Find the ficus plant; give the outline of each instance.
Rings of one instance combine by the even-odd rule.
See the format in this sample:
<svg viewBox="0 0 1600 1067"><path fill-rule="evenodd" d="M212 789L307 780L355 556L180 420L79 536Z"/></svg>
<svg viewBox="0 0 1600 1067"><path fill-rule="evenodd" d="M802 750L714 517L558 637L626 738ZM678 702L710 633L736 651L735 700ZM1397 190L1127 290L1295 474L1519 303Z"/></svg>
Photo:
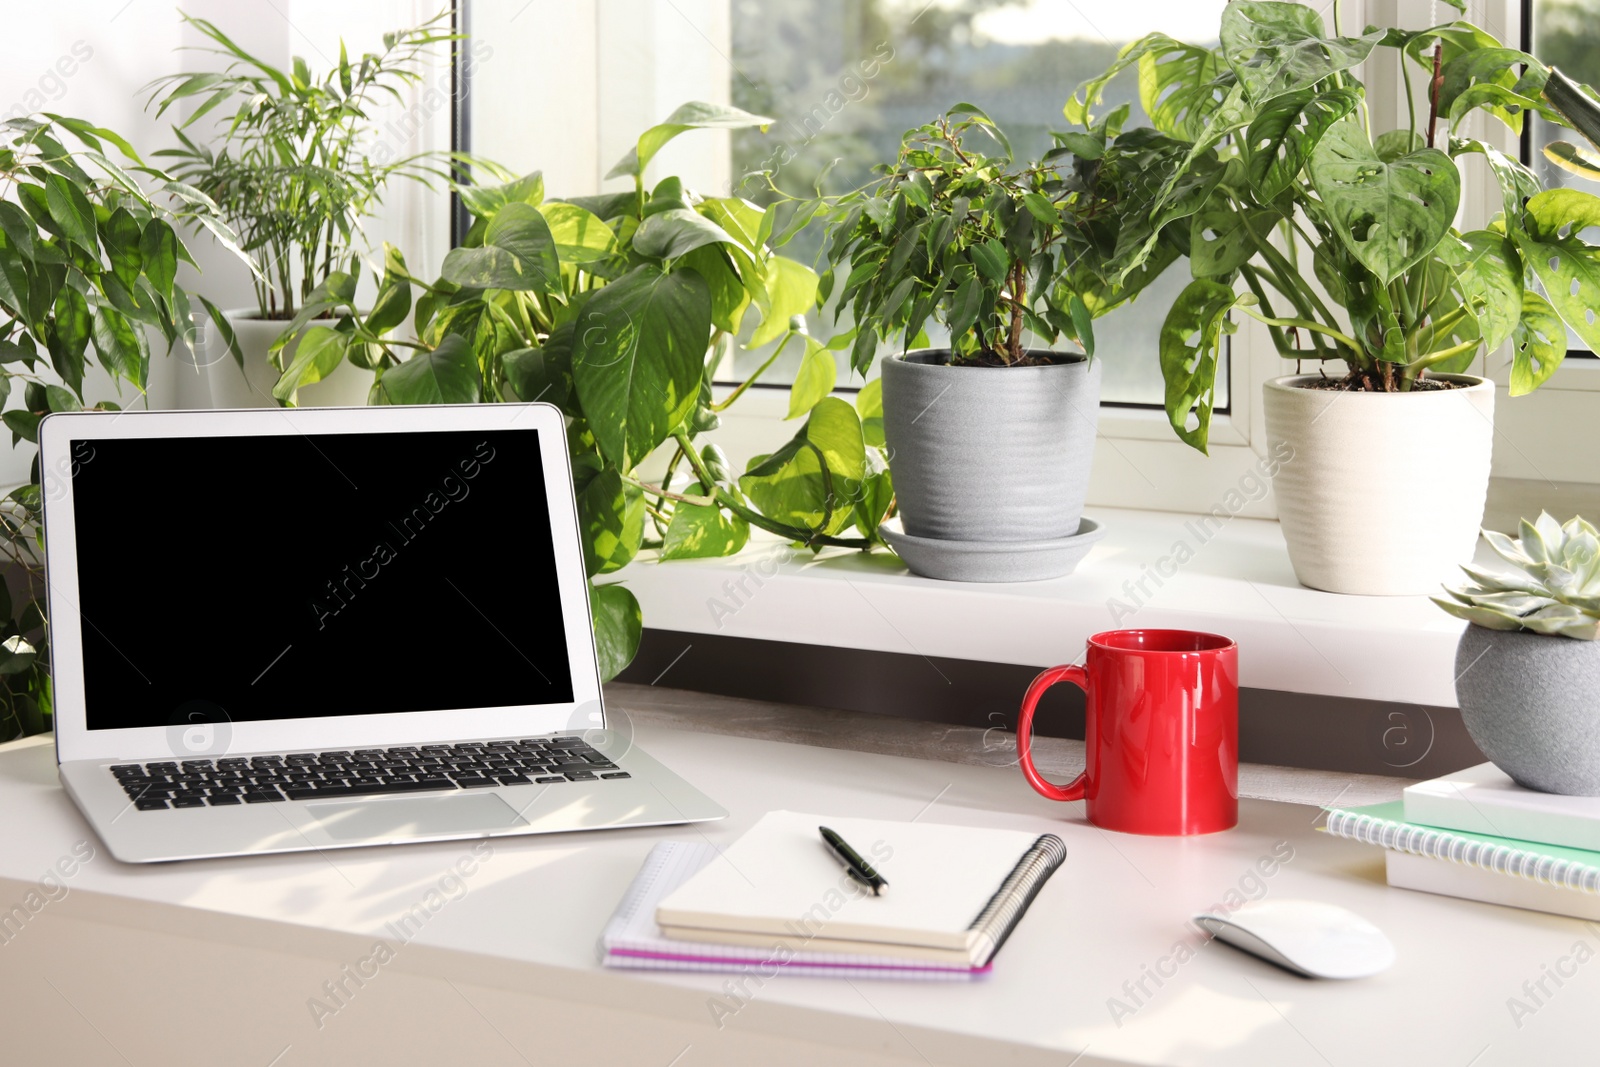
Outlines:
<svg viewBox="0 0 1600 1067"><path fill-rule="evenodd" d="M1600 345L1600 251L1578 233L1600 222L1600 198L1576 190L1544 189L1528 167L1466 131L1469 118L1481 112L1519 134L1529 112L1568 126L1548 97L1555 76L1542 63L1463 20L1417 31L1373 28L1348 36L1315 10L1300 3L1235 0L1223 9L1218 46L1202 48L1156 33L1129 44L1109 69L1080 88L1064 108L1067 119L1077 125L1073 169L1089 191L1078 206L1116 238L1097 247L1085 264L1117 286L1184 262L1193 277L1167 314L1159 339L1167 415L1180 439L1206 450L1221 337L1236 328L1235 311L1265 322L1278 354L1293 360L1343 361L1345 372L1329 379L1330 388L1401 392L1450 386L1433 373L1465 371L1478 353L1512 341L1511 394L1525 394L1549 379L1566 354L1568 326L1592 347ZM1356 66L1387 49L1398 53L1411 107L1405 128L1374 130ZM1502 209L1486 226L1464 231L1455 227L1463 165L1487 165L1502 193ZM1092 114L1108 81L1134 66L1151 128L1122 131Z"/></svg>
<svg viewBox="0 0 1600 1067"><path fill-rule="evenodd" d="M974 105L960 104L932 123L907 131L894 164L882 167L876 181L840 197L801 201L797 212L829 217L828 256L843 276L835 316L849 309L853 318L851 357L853 368L864 375L882 342L898 338L903 349L928 344L925 327L937 321L948 330L950 362L1010 366L1054 358L1038 351L1065 338L1094 355L1093 319L1135 298L1157 271L1133 272L1114 285L1086 274L1080 248L1095 220L1075 203L1085 190L1077 176L1056 166L1067 153L1059 148L1039 162L1017 161L1005 133ZM833 269L822 275L822 295L826 300L837 281Z"/></svg>
<svg viewBox="0 0 1600 1067"><path fill-rule="evenodd" d="M242 48L213 22L184 14L182 19L210 43L198 49L219 59L219 70L163 76L145 88L158 118L191 104L194 110L172 129L179 145L153 154L169 161L173 175L208 194L259 268L254 276L258 313L262 319L293 319L299 306L360 248L362 224L378 207L390 181L448 179L448 158L436 153L405 154L378 136L373 109L388 100L405 103L402 91L423 79L425 57L434 45L461 39L450 31L448 10L418 26L383 34L381 49L352 60L341 40L337 65L316 76L302 57L295 57L288 70L277 68ZM214 113L222 119L215 137L196 134L197 123ZM231 345L231 331L219 323Z"/></svg>
<svg viewBox="0 0 1600 1067"><path fill-rule="evenodd" d="M354 304L355 277L337 270L310 296L281 343L299 336L298 354L279 384L278 397L291 403L298 371L356 353L378 372L369 402L389 404L543 401L565 411L589 575L596 579L622 568L646 547L669 559L731 555L744 547L754 526L804 546L873 547L892 499L875 390L863 392L855 405L828 395L834 380L815 375L792 390L790 417L804 420L788 444L737 473L719 448L700 439L790 345L802 346L808 359L833 358L806 332L803 313L815 305L819 280L809 266L774 252L798 227L774 235L774 213L735 197L701 197L672 176L646 188L643 173L661 147L686 130L762 126L769 120L736 109L691 102L643 134L610 176L631 179L631 189L605 195L549 199L540 173L459 189L474 223L432 283L411 275L398 251L386 247L374 306L364 314ZM611 581L592 584L591 599L603 675L614 677L635 655L642 625L638 602L624 586ZM774 349L750 378L718 400L711 381L737 347ZM647 461L661 465L663 476L648 481L640 470Z"/></svg>
<svg viewBox="0 0 1600 1067"><path fill-rule="evenodd" d="M0 122L0 404L20 390L21 401L3 413L14 447L37 443L38 422L49 413L85 409L85 377L96 364L118 385L142 397L147 386L153 338L173 349L190 343L191 297L175 281L179 262L192 262L176 229L204 218L225 238L232 237L205 195L146 164L121 136L78 119L49 114ZM0 581L0 739L50 729L52 707L44 582L41 510L46 494L59 492L77 464L93 461L92 450L72 456L68 469L42 471L35 455L29 483L15 488L0 501L0 550L14 575L17 594ZM94 410L120 411L119 403L103 399L92 404Z"/></svg>

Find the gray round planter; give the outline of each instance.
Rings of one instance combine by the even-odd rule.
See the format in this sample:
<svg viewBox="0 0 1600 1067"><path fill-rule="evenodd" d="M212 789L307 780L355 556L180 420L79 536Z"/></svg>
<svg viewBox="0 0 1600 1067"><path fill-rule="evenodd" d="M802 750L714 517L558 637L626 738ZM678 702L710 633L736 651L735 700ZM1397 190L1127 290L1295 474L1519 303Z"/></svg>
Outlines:
<svg viewBox="0 0 1600 1067"><path fill-rule="evenodd" d="M1583 796L1600 796L1600 643L1524 632L1498 631L1469 624L1459 640L1456 657L1456 691L1464 725L1483 753L1520 785L1544 792Z"/></svg>
<svg viewBox="0 0 1600 1067"><path fill-rule="evenodd" d="M987 551L1004 552L1007 541L1036 552L1039 542L1064 541L1078 534L1093 455L1100 393L1100 364L1077 355L1051 353L1064 362L1028 367L945 366L946 352L921 351L885 360L882 366L884 430L900 519L904 533L916 538L985 544ZM1063 569L1052 574L1028 573L1028 579L1060 576L1077 562L1066 555ZM907 560L920 573L963 580L960 572L932 573Z"/></svg>

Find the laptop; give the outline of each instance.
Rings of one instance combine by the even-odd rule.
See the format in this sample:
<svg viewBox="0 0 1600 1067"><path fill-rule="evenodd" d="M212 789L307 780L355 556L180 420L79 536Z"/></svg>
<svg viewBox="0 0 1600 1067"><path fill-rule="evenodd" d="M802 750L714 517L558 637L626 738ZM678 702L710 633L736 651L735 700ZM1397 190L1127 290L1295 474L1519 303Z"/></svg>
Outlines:
<svg viewBox="0 0 1600 1067"><path fill-rule="evenodd" d="M725 818L727 811L634 745L626 722L612 722L604 706L563 416L550 404L53 414L40 427L56 746L61 782L115 858L133 863L697 822Z"/></svg>

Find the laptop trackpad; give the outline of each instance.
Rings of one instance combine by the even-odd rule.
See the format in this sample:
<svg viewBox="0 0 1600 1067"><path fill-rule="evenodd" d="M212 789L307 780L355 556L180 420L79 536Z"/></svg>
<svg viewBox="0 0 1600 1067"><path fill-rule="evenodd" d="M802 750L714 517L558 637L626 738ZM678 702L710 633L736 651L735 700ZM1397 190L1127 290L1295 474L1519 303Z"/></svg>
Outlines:
<svg viewBox="0 0 1600 1067"><path fill-rule="evenodd" d="M435 837L506 829L527 824L514 809L494 794L472 794L467 796L398 799L340 803L314 803L307 805L306 812L317 820L313 826L338 841L372 840L376 842Z"/></svg>

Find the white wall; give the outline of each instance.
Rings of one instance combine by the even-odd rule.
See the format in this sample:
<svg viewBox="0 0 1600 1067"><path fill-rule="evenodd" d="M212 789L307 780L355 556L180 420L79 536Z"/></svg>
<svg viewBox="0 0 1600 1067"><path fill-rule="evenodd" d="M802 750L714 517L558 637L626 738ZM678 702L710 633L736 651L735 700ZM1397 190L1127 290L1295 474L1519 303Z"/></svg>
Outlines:
<svg viewBox="0 0 1600 1067"><path fill-rule="evenodd" d="M48 3L6 3L3 18L6 61L0 65L0 113L48 111L79 117L122 133L144 156L171 143L166 122L156 123L145 109L141 88L157 77L174 72L216 69L214 56L179 48L201 42L197 32L184 26L170 0L52 0ZM317 73L336 63L341 36L353 58L379 47L382 32L420 23L444 6L445 0L186 0L183 11L210 20L266 63L287 65L292 55L302 55ZM407 182L392 187L385 206L366 232L375 250L387 239L402 249L414 270L427 276L436 271L448 246L448 196ZM441 49L426 84L411 94L412 123L400 123L406 108L390 103L377 111L380 134L402 152L450 148L449 66ZM183 282L224 307L250 306L255 301L246 268L207 236L185 236L202 273L185 270ZM172 407L184 391L183 360L158 355L151 362L149 406ZM0 446L0 486L25 481L33 450L25 442L15 451ZM127 386L119 395L104 373L92 372L85 387L92 400L114 399L127 405L135 396Z"/></svg>
<svg viewBox="0 0 1600 1067"><path fill-rule="evenodd" d="M630 187L628 179L603 180L603 175L634 145L640 133L665 119L678 105L694 100L725 104L730 101L729 60L732 39L727 0L576 0L560 3L519 0L472 0L472 34L494 50L475 70L470 103L473 152L522 173L542 169L551 196L574 196ZM721 195L731 175L730 143L725 131L694 131L666 147L647 171L647 180L674 173L705 195Z"/></svg>

